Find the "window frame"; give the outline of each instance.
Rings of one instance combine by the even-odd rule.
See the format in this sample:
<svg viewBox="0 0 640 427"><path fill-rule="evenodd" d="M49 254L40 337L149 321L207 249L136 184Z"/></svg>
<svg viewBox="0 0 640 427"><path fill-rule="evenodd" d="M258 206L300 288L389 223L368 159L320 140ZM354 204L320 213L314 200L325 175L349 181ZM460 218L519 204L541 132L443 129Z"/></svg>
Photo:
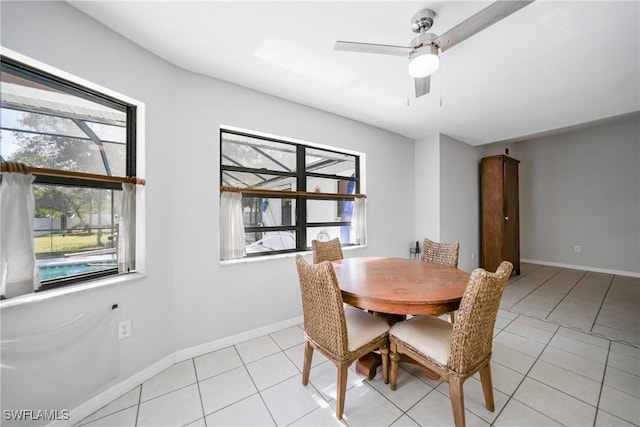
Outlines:
<svg viewBox="0 0 640 427"><path fill-rule="evenodd" d="M122 111L126 118L125 145L125 176L115 176L81 172L77 173L60 169L41 168L26 166L33 170L34 185L43 185L110 190L122 193L122 182L134 182L144 184L144 180L136 176L144 169L141 155L144 139L144 104L131 98L72 75L3 47L0 51L0 66L2 70L36 83L40 83L70 95ZM41 281L40 288L35 291L37 293L71 285L88 284L97 280L102 284L107 277L120 277L132 273L145 274L144 251L144 217L138 213L144 211L144 206L140 206L140 211L136 211L136 269L129 272L119 272L117 267L104 270L48 280ZM32 111L26 108L22 111L51 115L64 118L72 118L69 114L52 114L40 111ZM18 128L14 131L22 132Z"/></svg>
<svg viewBox="0 0 640 427"><path fill-rule="evenodd" d="M342 202L360 197L367 197L360 193L364 185L362 166L364 162L364 153L296 140L221 125L219 133L219 176L221 189L227 187L224 181L224 172L261 173L267 175L275 175L295 178L296 186L295 191L289 191L267 190L265 195L247 195L246 197L278 198L295 200L295 220L293 225L275 226L245 226L245 233L251 233L275 231L294 231L296 238L296 247L292 249L273 250L266 252L247 253L245 257L234 260L261 257L269 257L277 255L310 251L311 247L307 245L307 228L351 226L352 221L325 221L319 222L307 221L307 200L324 200ZM282 144L287 144L295 148L296 156L296 168L294 172L279 171L271 169L224 165L222 161L225 157L223 152L224 134L237 135ZM342 155L354 157L354 177L307 171L306 158L307 149L322 151ZM307 188L307 178L317 178L334 180L338 183L342 181L355 182L354 194L316 193ZM355 247L364 245L342 242L343 247ZM235 187L241 192L252 189L251 185L248 187Z"/></svg>

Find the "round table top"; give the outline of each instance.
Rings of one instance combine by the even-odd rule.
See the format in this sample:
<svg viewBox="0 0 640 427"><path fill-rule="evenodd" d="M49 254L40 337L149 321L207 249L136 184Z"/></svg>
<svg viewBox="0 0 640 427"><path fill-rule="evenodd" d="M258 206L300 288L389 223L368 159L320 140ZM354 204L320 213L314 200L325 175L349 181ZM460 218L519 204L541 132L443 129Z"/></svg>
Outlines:
<svg viewBox="0 0 640 427"><path fill-rule="evenodd" d="M343 301L351 305L364 309L382 313L405 315L409 314L418 315L423 314L440 315L457 309L466 288L470 275L462 270L444 265L402 258L378 257L357 257L332 262L342 293Z"/></svg>

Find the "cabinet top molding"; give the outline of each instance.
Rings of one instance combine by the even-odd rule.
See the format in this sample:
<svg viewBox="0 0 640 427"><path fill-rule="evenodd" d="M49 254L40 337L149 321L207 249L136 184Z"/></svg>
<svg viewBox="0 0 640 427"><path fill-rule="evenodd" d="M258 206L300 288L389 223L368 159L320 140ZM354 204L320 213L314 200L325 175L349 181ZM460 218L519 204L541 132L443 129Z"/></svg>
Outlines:
<svg viewBox="0 0 640 427"><path fill-rule="evenodd" d="M520 160L518 160L503 154L499 154L501 155L497 155L485 157L484 156L481 160L483 161L491 159L502 159L506 161L509 161L513 163L520 163Z"/></svg>

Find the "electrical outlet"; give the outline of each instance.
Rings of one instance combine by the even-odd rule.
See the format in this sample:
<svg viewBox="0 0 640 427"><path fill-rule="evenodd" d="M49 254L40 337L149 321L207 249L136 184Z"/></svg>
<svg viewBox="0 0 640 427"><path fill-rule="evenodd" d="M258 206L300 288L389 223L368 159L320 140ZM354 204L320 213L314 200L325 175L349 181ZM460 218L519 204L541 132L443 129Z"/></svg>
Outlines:
<svg viewBox="0 0 640 427"><path fill-rule="evenodd" d="M130 320L126 320L121 322L120 322L118 326L118 339L123 339L129 337L131 334L131 322Z"/></svg>
<svg viewBox="0 0 640 427"><path fill-rule="evenodd" d="M574 251L577 253L581 252L581 246L579 245L575 245L574 247Z"/></svg>

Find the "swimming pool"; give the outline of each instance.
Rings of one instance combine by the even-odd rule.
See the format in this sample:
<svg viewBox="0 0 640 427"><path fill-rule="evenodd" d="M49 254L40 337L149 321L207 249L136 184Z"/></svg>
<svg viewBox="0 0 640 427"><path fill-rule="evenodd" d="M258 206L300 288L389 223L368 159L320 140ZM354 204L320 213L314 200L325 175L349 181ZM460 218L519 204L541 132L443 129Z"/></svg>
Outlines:
<svg viewBox="0 0 640 427"><path fill-rule="evenodd" d="M117 264L113 261L83 261L83 262L56 264L47 264L39 266L40 281L46 281L82 274L117 268Z"/></svg>

